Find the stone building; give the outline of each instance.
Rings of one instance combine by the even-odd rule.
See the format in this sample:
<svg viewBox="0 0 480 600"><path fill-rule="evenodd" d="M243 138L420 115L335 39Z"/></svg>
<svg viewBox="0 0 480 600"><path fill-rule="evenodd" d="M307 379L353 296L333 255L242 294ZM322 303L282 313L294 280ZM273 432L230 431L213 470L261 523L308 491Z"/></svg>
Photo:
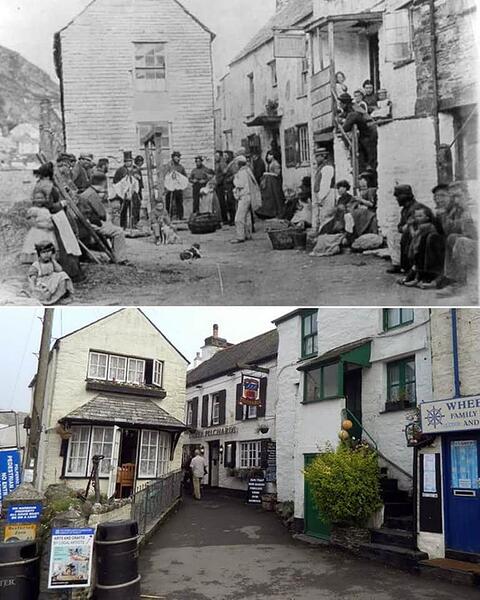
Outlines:
<svg viewBox="0 0 480 600"><path fill-rule="evenodd" d="M181 450L177 448L178 440L185 427L182 421L185 403L185 380L188 361L140 310L131 308L121 310L56 340L50 353L38 456L35 468L37 489L44 491L50 484L65 482L75 489L85 489L92 467L92 455L104 455L99 471L101 491L109 496L123 496L132 492L140 486L179 468L181 463Z"/></svg>
<svg viewBox="0 0 480 600"><path fill-rule="evenodd" d="M480 326L480 314L478 309L436 309L432 311L431 328L432 352L433 401L421 405L421 426L423 437L420 441L418 465L418 508L417 539L418 547L428 553L431 559L446 557L466 562L462 569L467 577L469 562L479 563L480 553L480 437L480 376L478 365ZM427 568L434 569L435 565L430 564Z"/></svg>
<svg viewBox="0 0 480 600"><path fill-rule="evenodd" d="M378 450L382 468L399 489L403 498L402 505L411 515L412 503L406 499L412 488L413 470L413 451L406 445L405 429L409 414L420 400L431 399L431 369L429 315L428 309L320 309L299 309L276 320L279 339L277 365L278 404L276 414L277 450L277 489L279 502L293 501L297 528L317 537L329 538L329 527L319 517L303 478L303 467L328 444L336 447L343 418L349 418L353 422L352 437L364 440Z"/></svg>
<svg viewBox="0 0 480 600"><path fill-rule="evenodd" d="M214 131L213 112L213 80L211 48L214 34L193 15L178 0L94 0L75 18L55 35L55 61L57 73L60 80L65 140L68 151L76 154L89 151L97 157L106 156L121 157L122 150L131 150L136 154L142 149L140 139L154 127L161 128L164 161L170 160L171 151L175 149L182 153L184 166L188 169L193 168L195 155L203 155L213 164Z"/></svg>
<svg viewBox="0 0 480 600"><path fill-rule="evenodd" d="M275 462L275 418L277 403L276 362L278 339L276 329L263 334L235 345L229 344L221 350L213 337L205 339L205 346L212 346L214 354L187 374L187 392L185 412L185 421L189 430L183 437L184 464L188 464L196 448L200 448L208 465L208 473L202 482L206 485L242 492L247 489L247 476L254 470L263 470L272 490L276 481ZM251 400L246 400L249 396L248 389L252 394Z"/></svg>

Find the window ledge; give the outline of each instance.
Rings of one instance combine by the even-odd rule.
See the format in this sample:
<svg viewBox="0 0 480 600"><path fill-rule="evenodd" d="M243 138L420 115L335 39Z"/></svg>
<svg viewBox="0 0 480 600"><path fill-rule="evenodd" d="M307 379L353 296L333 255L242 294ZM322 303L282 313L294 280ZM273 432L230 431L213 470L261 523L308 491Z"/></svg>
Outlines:
<svg viewBox="0 0 480 600"><path fill-rule="evenodd" d="M414 321L409 321L411 322L404 323L384 329L378 334L381 335L386 335L392 331L396 331L400 329L405 328L406 331L410 330L415 323Z"/></svg>
<svg viewBox="0 0 480 600"><path fill-rule="evenodd" d="M342 396L332 396L334 397L329 397L315 400L311 401L301 401L300 404L305 405L315 404L324 402L341 400L345 397Z"/></svg>
<svg viewBox="0 0 480 600"><path fill-rule="evenodd" d="M164 389L151 386L132 385L127 383L116 383L111 381L107 381L87 379L86 382L86 390L91 391L101 391L115 393L127 394L163 399L166 397L166 392Z"/></svg>
<svg viewBox="0 0 480 600"><path fill-rule="evenodd" d="M398 69L408 65L409 64L415 62L415 61L414 57L410 57L410 58L400 61L393 63L393 69Z"/></svg>
<svg viewBox="0 0 480 600"><path fill-rule="evenodd" d="M296 97L297 99L301 99L308 98L308 94L306 92L305 94L297 95Z"/></svg>
<svg viewBox="0 0 480 600"><path fill-rule="evenodd" d="M411 410L416 408L416 404L412 403L407 404L402 402L386 402L384 410L379 413L384 414L394 412L404 411Z"/></svg>

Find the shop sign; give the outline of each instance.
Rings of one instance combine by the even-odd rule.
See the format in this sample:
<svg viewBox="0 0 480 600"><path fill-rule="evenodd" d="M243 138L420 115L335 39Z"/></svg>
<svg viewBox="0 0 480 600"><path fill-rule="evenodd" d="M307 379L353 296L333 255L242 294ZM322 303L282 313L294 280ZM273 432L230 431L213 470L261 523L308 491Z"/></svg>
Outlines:
<svg viewBox="0 0 480 600"><path fill-rule="evenodd" d="M64 528L60 529L52 528L51 552L48 585L49 589L74 588L89 587L91 582L93 546L95 532L94 528Z"/></svg>
<svg viewBox="0 0 480 600"><path fill-rule="evenodd" d="M4 542L25 541L33 541L36 539L37 529L37 525L33 523L28 523L26 524L9 524L5 526L4 533Z"/></svg>
<svg viewBox="0 0 480 600"><path fill-rule="evenodd" d="M458 398L450 400L438 401L424 403L420 405L421 415L422 432L430 434L450 432L476 430L480 429L480 396L472 397Z"/></svg>
<svg viewBox="0 0 480 600"><path fill-rule="evenodd" d="M242 381L241 385L242 393L239 403L244 405L251 406L261 406L260 393L260 385L261 381L260 378L252 376L242 375Z"/></svg>
<svg viewBox="0 0 480 600"><path fill-rule="evenodd" d="M248 480L247 503L250 504L261 504L262 502L261 497L265 489L266 485L266 478L255 477Z"/></svg>
<svg viewBox="0 0 480 600"><path fill-rule="evenodd" d="M21 464L20 451L16 449L11 450L4 450L0 451L0 504L2 499L15 490L21 482Z"/></svg>
<svg viewBox="0 0 480 600"><path fill-rule="evenodd" d="M8 509L7 518L7 522L12 524L19 523L29 523L39 522L42 511L42 503L34 503L26 505L10 505Z"/></svg>
<svg viewBox="0 0 480 600"><path fill-rule="evenodd" d="M207 437L217 437L226 435L237 434L239 429L235 426L228 426L226 427L220 427L209 429L197 431L190 434L190 439L197 439Z"/></svg>

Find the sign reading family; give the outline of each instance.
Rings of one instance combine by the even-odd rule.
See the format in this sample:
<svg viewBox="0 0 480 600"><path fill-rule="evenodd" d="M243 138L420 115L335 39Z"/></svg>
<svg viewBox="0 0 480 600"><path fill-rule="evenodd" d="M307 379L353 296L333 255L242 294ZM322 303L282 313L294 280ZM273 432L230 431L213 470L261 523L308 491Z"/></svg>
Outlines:
<svg viewBox="0 0 480 600"><path fill-rule="evenodd" d="M242 375L242 394L239 402L244 405L251 406L258 406L261 404L260 395L260 385L261 381L258 377Z"/></svg>
<svg viewBox="0 0 480 600"><path fill-rule="evenodd" d="M480 429L480 397L476 396L424 403L420 405L421 413L422 433L439 433L455 431L464 431Z"/></svg>

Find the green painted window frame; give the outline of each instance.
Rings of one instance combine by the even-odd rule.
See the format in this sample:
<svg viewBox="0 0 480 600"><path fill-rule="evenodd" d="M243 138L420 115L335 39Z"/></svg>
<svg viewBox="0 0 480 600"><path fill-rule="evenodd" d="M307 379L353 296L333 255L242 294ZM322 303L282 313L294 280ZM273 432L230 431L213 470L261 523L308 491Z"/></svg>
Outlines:
<svg viewBox="0 0 480 600"><path fill-rule="evenodd" d="M318 323L317 318L318 314L318 310L314 309L315 310L305 311L301 316L302 329L301 336L301 358L309 358L317 355L318 351ZM313 340L312 348L312 352L308 353L305 350L306 342L312 340ZM307 334L305 332L305 326L307 319L311 321L311 333ZM315 330L313 330L313 324L315 324ZM316 318L312 319L313 315Z"/></svg>
<svg viewBox="0 0 480 600"><path fill-rule="evenodd" d="M408 325L413 323L415 315L414 313L414 309L408 308L383 308L383 327L384 331L388 331L394 329ZM400 323L396 325L389 325L389 315L392 310L400 310ZM407 318L404 320L405 311L412 311L411 318Z"/></svg>
<svg viewBox="0 0 480 600"><path fill-rule="evenodd" d="M415 355L387 363L387 403L395 404L401 402L403 403L405 407L414 407L417 405L416 392L416 370ZM407 402L404 400L393 399L391 394L392 386L391 377L392 379L392 369L398 367L399 367L399 382L398 386L395 383L395 387L398 387L400 392L405 390L407 384L414 384L414 397ZM413 362L414 368L414 380L406 380L406 365Z"/></svg>
<svg viewBox="0 0 480 600"><path fill-rule="evenodd" d="M344 393L344 363L341 361L330 362L316 366L304 372L303 400L302 404L310 404L327 400L339 398L343 397ZM324 369L333 366L337 366L337 393L332 395L326 396L324 392ZM310 373L320 370L320 384L318 397L312 400L307 398L307 379Z"/></svg>

